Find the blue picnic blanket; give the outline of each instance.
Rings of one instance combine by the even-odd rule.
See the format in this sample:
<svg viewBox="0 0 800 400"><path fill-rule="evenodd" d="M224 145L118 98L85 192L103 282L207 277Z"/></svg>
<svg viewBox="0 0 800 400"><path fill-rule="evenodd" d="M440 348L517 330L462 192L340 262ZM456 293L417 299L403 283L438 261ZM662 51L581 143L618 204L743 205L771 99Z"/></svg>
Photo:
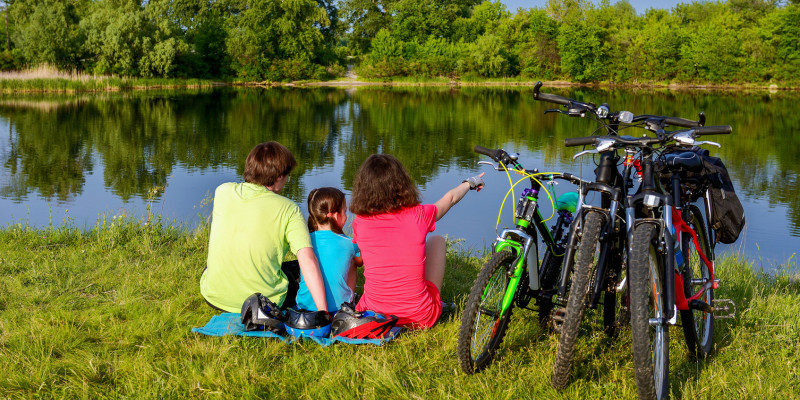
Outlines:
<svg viewBox="0 0 800 400"><path fill-rule="evenodd" d="M395 338L403 328L395 326L383 339L354 339L339 337L328 338L308 336L295 337L293 336L284 336L268 331L245 331L244 326L240 321L240 313L221 313L223 314L213 316L205 326L197 328L192 328L190 331L210 336L222 336L231 335L253 337L277 338L285 343L290 343L304 339L309 339L323 346L329 346L336 342L341 342L351 344L368 344L381 345Z"/></svg>

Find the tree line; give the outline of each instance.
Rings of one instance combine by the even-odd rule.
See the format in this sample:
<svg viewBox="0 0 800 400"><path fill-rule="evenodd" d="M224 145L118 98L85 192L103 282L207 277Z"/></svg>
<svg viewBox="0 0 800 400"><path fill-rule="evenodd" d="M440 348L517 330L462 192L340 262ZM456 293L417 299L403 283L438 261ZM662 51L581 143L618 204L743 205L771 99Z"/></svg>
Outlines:
<svg viewBox="0 0 800 400"><path fill-rule="evenodd" d="M214 78L281 81L330 78L344 74L348 65L354 65L358 75L371 78L414 77L558 79L582 82L602 81L624 83L672 82L740 83L745 82L797 83L800 70L800 0L732 0L683 3L670 10L650 9L639 15L627 1L548 0L545 7L510 11L499 1L459 0L1 0L4 29L0 29L0 70L14 70L45 64L90 74L138 77Z"/></svg>

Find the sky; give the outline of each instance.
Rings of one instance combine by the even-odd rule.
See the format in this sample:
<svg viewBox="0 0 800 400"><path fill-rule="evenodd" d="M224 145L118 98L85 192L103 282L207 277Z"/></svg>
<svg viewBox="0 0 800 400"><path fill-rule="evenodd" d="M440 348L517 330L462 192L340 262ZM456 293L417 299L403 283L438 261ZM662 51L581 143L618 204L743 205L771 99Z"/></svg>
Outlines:
<svg viewBox="0 0 800 400"><path fill-rule="evenodd" d="M642 14L649 8L668 9L666 10L672 9L675 5L683 3L690 3L691 0L627 0L634 7L638 14ZM547 0L501 0L507 7L507 9L513 13L520 7L525 8L544 8ZM611 0L613 5L617 0ZM599 1L595 0L595 4L599 3Z"/></svg>

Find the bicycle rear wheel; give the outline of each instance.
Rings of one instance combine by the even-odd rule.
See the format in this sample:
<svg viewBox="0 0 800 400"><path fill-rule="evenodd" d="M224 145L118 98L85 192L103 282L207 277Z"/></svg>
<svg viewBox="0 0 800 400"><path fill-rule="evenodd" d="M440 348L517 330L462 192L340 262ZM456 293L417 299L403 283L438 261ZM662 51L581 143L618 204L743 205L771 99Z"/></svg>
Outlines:
<svg viewBox="0 0 800 400"><path fill-rule="evenodd" d="M623 326L626 326L629 322L629 313L626 276L627 276L627 261L626 252L622 244L623 250L611 249L618 253L610 258L607 264L608 276L607 278L609 282L603 296L603 315L604 331L607 337L616 338Z"/></svg>
<svg viewBox="0 0 800 400"><path fill-rule="evenodd" d="M492 255L482 268L472 288L463 313L458 342L458 354L462 369L465 373L470 374L477 372L486 367L493 359L497 349L501 344L512 313L513 301L505 312L501 314L501 309L503 300L509 287L510 278L508 274L516 257L511 251L502 251Z"/></svg>
<svg viewBox="0 0 800 400"><path fill-rule="evenodd" d="M579 328L586 305L586 298L589 291L589 280L595 265L600 233L603 223L603 216L596 212L590 212L584 217L580 240L577 248L572 277L572 282L567 302L566 311L564 321L561 325L559 340L551 383L554 388L561 389L566 388L573 361L574 350Z"/></svg>
<svg viewBox="0 0 800 400"><path fill-rule="evenodd" d="M654 224L644 223L635 228L631 246L631 258L629 268L630 288L631 326L634 365L639 399L663 399L668 397L668 358L669 327L665 319L663 273L664 257L656 248L659 230Z"/></svg>
<svg viewBox="0 0 800 400"><path fill-rule="evenodd" d="M710 247L706 228L702 214L696 206L691 205L682 211L690 213L689 225L697 234L699 248L696 247L691 235L683 233L681 238L685 264L682 273L685 294L687 298L694 295L708 280L710 276L709 272L697 251L700 250L709 258L712 251ZM690 357L703 359L711 353L713 344L714 315L697 309L681 310L681 321ZM711 305L714 298L714 292L713 288L707 288L699 300Z"/></svg>

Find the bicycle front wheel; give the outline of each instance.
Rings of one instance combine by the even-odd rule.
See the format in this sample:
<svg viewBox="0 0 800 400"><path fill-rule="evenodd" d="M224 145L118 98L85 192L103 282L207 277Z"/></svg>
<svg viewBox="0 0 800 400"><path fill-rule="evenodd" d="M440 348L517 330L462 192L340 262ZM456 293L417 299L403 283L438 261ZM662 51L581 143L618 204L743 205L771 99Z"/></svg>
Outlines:
<svg viewBox="0 0 800 400"><path fill-rule="evenodd" d="M493 255L483 266L472 288L463 313L458 342L458 353L462 369L465 373L470 374L477 372L486 367L493 359L496 351L502 342L512 313L513 302L506 311L502 313L502 303L507 291L516 288L509 288L510 277L508 273L513 267L513 263L516 258L511 251L501 251Z"/></svg>
<svg viewBox="0 0 800 400"><path fill-rule="evenodd" d="M711 250L702 214L696 206L692 205L683 210L691 215L689 225L697 235L699 247L696 246L690 234L682 233L681 238L685 264L682 273L686 298L693 296L710 278L710 274L698 252L699 249L707 258L711 256ZM681 310L681 321L690 357L703 359L711 353L714 324L714 314L695 309ZM711 306L714 298L714 292L713 288L707 288L699 299Z"/></svg>
<svg viewBox="0 0 800 400"><path fill-rule="evenodd" d="M630 289L631 327L633 347L633 358L639 399L663 399L668 397L668 327L665 317L663 274L664 257L656 248L659 230L654 224L644 223L635 228L631 246L631 256L629 267Z"/></svg>
<svg viewBox="0 0 800 400"><path fill-rule="evenodd" d="M603 216L596 212L589 212L583 221L583 226L580 232L580 242L577 248L572 277L572 282L567 302L565 318L560 328L560 333L551 384L554 388L561 389L566 388L573 361L574 350L579 328L586 305L586 299L589 289L589 280L596 262L596 255L599 243L600 230L603 224Z"/></svg>

